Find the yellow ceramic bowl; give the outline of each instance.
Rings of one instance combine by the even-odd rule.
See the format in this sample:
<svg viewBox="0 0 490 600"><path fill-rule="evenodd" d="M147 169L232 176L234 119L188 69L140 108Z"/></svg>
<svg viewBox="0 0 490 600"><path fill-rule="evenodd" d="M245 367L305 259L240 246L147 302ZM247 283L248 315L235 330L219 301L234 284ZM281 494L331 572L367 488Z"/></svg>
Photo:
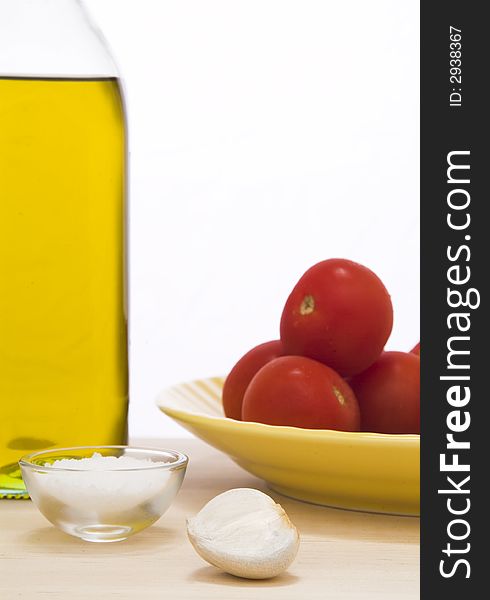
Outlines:
<svg viewBox="0 0 490 600"><path fill-rule="evenodd" d="M357 510L410 515L419 515L419 469L420 435L397 435L305 429L236 421L223 416L221 397L223 378L215 377L177 385L161 393L156 401L161 410L197 436L216 448L226 453L238 464L251 473L265 480L273 490L290 497L318 504Z"/></svg>

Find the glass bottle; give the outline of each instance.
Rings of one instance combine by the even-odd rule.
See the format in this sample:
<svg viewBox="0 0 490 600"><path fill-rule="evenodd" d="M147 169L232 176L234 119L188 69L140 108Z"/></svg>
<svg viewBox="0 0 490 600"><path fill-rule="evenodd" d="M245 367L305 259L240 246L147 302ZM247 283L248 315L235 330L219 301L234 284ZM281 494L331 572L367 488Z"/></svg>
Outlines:
<svg viewBox="0 0 490 600"><path fill-rule="evenodd" d="M78 0L0 0L0 497L21 497L26 495L17 462L22 455L42 448L81 445L121 444L126 442L128 393L124 238L125 234L126 144L124 104L117 71L103 40Z"/></svg>

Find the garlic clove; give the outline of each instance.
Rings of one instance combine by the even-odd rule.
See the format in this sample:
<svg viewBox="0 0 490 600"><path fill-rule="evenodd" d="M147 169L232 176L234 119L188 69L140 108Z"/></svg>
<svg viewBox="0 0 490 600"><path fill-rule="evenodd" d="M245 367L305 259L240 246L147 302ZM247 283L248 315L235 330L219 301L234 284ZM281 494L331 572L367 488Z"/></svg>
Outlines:
<svg viewBox="0 0 490 600"><path fill-rule="evenodd" d="M289 567L296 555L299 547L299 536L296 528L289 519L283 508L267 495L257 490L248 488L236 488L220 494L207 503L196 516L187 520L187 532L192 545L200 556L209 563L235 576L258 579L274 577Z"/></svg>

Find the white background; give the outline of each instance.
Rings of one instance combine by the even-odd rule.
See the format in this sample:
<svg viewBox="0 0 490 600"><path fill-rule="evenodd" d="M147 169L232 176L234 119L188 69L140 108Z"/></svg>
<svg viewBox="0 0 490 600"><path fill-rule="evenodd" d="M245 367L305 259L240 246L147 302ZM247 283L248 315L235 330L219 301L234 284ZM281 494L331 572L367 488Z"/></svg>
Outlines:
<svg viewBox="0 0 490 600"><path fill-rule="evenodd" d="M419 338L419 173L418 2L414 0L331 0L86 0L86 5L105 34L123 74L128 110L131 159L130 331L131 389L130 431L133 435L169 437L187 433L155 409L154 398L162 388L184 380L226 372L243 353L257 343L278 337L278 325L283 303L298 277L313 263L332 256L352 258L375 270L390 291L395 309L395 324L389 348L409 350Z"/></svg>

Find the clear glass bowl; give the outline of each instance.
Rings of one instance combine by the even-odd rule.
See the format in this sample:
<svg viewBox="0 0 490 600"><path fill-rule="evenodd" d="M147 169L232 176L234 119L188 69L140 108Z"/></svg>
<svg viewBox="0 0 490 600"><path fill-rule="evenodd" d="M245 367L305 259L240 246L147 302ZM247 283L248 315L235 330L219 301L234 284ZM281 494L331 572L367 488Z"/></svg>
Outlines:
<svg viewBox="0 0 490 600"><path fill-rule="evenodd" d="M24 481L33 502L47 519L64 532L87 541L98 542L110 542L123 540L154 523L167 510L180 488L187 468L188 458L183 454L170 450L149 449L124 446L87 446L41 451L25 456L19 461ZM54 462L63 459L81 459L93 457L94 452L106 457L128 457L133 460L128 467L123 461L106 461L57 464Z"/></svg>

